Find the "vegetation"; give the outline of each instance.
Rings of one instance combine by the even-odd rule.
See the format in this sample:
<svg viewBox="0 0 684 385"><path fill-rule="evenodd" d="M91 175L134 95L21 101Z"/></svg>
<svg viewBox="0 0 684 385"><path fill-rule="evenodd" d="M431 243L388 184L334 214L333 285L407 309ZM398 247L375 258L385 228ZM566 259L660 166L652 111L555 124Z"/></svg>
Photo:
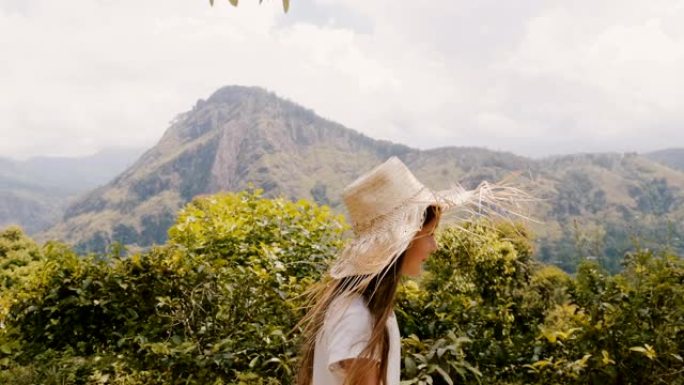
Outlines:
<svg viewBox="0 0 684 385"><path fill-rule="evenodd" d="M167 243L142 253L129 254L120 246L111 247L107 254L79 255L58 241L37 245L17 228L6 228L0 235L0 384L292 384L300 335L293 327L304 313L302 292L322 275L348 229L341 216L313 202L263 198L261 189L244 192L198 197L182 209L169 230ZM440 249L427 263L426 272L419 281L406 280L400 289L396 311L402 331L403 379L410 384L682 384L684 342L684 260L670 252L640 249L622 258L622 273L611 275L598 262L581 258L575 277L535 260L530 232L520 224L473 222L461 229L444 227L439 234Z"/></svg>
<svg viewBox="0 0 684 385"><path fill-rule="evenodd" d="M470 189L484 180L494 182L506 179L540 199L531 206L528 214L543 223L531 229L535 232L535 256L538 260L558 266L573 275L581 258L590 256L611 273L619 273L623 254L643 248L669 247L678 254L684 254L684 174L669 161L629 153L577 154L535 159L479 148L449 147L421 150L383 140L376 140L316 115L313 111L259 87L227 86L217 90L206 100L199 99L193 108L177 115L157 145L149 149L130 167L108 183L72 201L62 213L62 220L44 232L34 235L38 240L58 239L73 245L79 253L102 252L118 241L135 250L166 243L168 230L176 221L176 213L196 195L225 190L236 191L248 188L250 183L262 188L266 197L284 196L290 199L309 199L341 212L345 211L339 192L373 164L378 164L393 155L400 157L422 182L438 190L449 188L455 181ZM14 213L0 223L20 222L25 228L47 212L39 206L21 204L23 200L0 198L0 212ZM672 161L682 160L681 150L660 154ZM634 245L633 238L639 238L639 246ZM13 179L17 174L6 172Z"/></svg>
<svg viewBox="0 0 684 385"><path fill-rule="evenodd" d="M285 12L288 12L289 8L289 5L290 1L288 0L282 0L284 13ZM236 7L238 4L238 0L229 0L230 4ZM216 0L209 0L211 6L213 6L215 1ZM259 4L261 4L263 0L259 0Z"/></svg>
<svg viewBox="0 0 684 385"><path fill-rule="evenodd" d="M501 224L495 232L478 223L466 226L468 232L452 229L442 232L441 249L429 262L429 270L420 283L406 285L401 295L402 335L407 336L404 347L405 377L414 379L409 383L429 383L428 377L439 383L562 384L682 384L684 343L682 325L684 318L684 259L668 254L657 255L646 249L625 256L623 273L611 276L594 261L583 260L574 278L554 266L545 266L531 259L531 246L524 228Z"/></svg>
<svg viewBox="0 0 684 385"><path fill-rule="evenodd" d="M678 254L684 253L684 208L682 204L681 173L635 155L626 154L622 157L609 154L588 154L570 156L547 161L545 166L550 175L555 174L554 189L544 192L543 197L548 199L548 208L545 214L538 214L545 224L537 230L537 258L544 262L554 264L569 273L575 273L581 260L586 257L596 260L598 264L612 274L620 272L622 268L622 258L626 253L645 248L654 249L669 249Z"/></svg>

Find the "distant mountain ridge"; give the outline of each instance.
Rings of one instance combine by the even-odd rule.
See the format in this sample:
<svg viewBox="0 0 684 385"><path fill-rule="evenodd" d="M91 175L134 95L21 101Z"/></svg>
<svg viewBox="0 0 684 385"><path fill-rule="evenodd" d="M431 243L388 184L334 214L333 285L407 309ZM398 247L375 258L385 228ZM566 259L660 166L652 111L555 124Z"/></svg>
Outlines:
<svg viewBox="0 0 684 385"><path fill-rule="evenodd" d="M668 166L669 167L682 171L684 171L684 148L673 148L669 149L666 149L650 152L643 155L648 158Z"/></svg>
<svg viewBox="0 0 684 385"><path fill-rule="evenodd" d="M0 158L0 227L18 223L30 234L43 230L59 221L69 200L99 185L106 183L132 163L144 150L137 148L108 148L90 156L80 157L36 157L23 161Z"/></svg>
<svg viewBox="0 0 684 385"><path fill-rule="evenodd" d="M281 195L290 199L307 198L343 211L339 196L342 188L364 172L393 155L403 160L424 183L436 189L446 188L456 180L470 188L483 180L495 181L514 173L520 174L519 183L544 200L535 209L534 215L546 222L534 230L539 233L539 255L567 268L571 268L573 248L586 248L582 253L590 253L593 246L617 255L625 250L625 226L637 217L654 221L667 219L678 222L680 232L684 195L684 174L636 154L584 154L534 160L509 153L476 148L446 147L428 150L420 150L383 140L376 140L316 115L313 111L258 87L228 86L215 91L207 100L199 100L192 109L178 116L155 146L146 151L134 164L108 183L92 191L67 207L62 222L40 235L41 239L58 238L73 244L81 251L101 250L114 240L140 248L163 242L178 210L195 195L246 189L250 182L264 189L266 197ZM577 234L572 224L580 222L586 228L595 229L598 235ZM664 224L652 222L646 228L658 228ZM582 245L575 242L583 237L588 239ZM593 242L590 236L603 238Z"/></svg>

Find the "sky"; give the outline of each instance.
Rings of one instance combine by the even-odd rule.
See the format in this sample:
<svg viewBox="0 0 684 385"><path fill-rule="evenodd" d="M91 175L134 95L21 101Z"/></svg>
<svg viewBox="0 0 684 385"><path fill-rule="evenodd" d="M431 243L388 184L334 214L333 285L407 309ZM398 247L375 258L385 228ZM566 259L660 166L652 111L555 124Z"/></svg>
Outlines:
<svg viewBox="0 0 684 385"><path fill-rule="evenodd" d="M222 0L210 6L208 0L0 0L0 157L23 159L33 156L85 156L107 147L153 147L176 115L192 108L196 101L227 85L261 86L337 122L372 137L424 149L447 146L477 146L535 157L576 152L643 152L684 145L684 0L473 1L451 0L420 1L388 0L291 0L290 11L284 14L280 0L241 0L237 8Z"/></svg>

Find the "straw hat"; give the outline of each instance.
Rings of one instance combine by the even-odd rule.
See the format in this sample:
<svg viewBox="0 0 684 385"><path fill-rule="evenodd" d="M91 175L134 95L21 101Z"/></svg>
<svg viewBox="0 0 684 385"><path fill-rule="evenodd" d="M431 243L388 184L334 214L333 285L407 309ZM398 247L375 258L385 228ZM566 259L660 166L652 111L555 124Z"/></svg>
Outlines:
<svg viewBox="0 0 684 385"><path fill-rule="evenodd" d="M520 190L500 185L492 185L484 181L474 190L466 190L458 184L447 190L434 191L422 184L399 158L393 156L363 175L344 188L342 195L352 226L354 237L339 253L330 270L331 278L342 278L347 276L372 275L377 274L390 264L406 249L417 232L421 229L424 219L425 209L431 205L437 206L442 213L455 208L472 215L482 215L507 212L507 203L516 202L521 194Z"/></svg>

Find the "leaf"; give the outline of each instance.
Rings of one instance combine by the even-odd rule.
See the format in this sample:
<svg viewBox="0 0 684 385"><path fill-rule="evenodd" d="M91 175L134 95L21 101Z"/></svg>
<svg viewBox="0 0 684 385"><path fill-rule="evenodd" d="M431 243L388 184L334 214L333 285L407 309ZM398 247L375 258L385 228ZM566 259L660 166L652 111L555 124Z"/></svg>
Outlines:
<svg viewBox="0 0 684 385"><path fill-rule="evenodd" d="M10 355L12 352L11 346L7 343L6 344L0 345L0 352Z"/></svg>
<svg viewBox="0 0 684 385"><path fill-rule="evenodd" d="M551 365L551 362L547 360L539 360L541 361L534 362L532 365L533 368L539 368Z"/></svg>
<svg viewBox="0 0 684 385"><path fill-rule="evenodd" d="M413 353L413 356L418 359L418 361L422 363L426 363L428 361L425 356L419 353Z"/></svg>
<svg viewBox="0 0 684 385"><path fill-rule="evenodd" d="M460 367L455 363L452 363L451 365L461 377L462 379L466 379L466 373L464 369Z"/></svg>
<svg viewBox="0 0 684 385"><path fill-rule="evenodd" d="M417 369L415 361L410 357L409 358L408 356L404 358L404 366L408 375L413 376L417 373Z"/></svg>
<svg viewBox="0 0 684 385"><path fill-rule="evenodd" d="M453 385L453 381L452 380L446 372L439 366L435 366L435 369L449 385Z"/></svg>
<svg viewBox="0 0 684 385"><path fill-rule="evenodd" d="M259 356L255 356L250 362L249 364L249 368L254 368L258 362L259 358Z"/></svg>
<svg viewBox="0 0 684 385"><path fill-rule="evenodd" d="M574 362L578 367L582 368L586 367L586 364L588 360L592 355L590 354L585 354L582 358L575 361Z"/></svg>
<svg viewBox="0 0 684 385"><path fill-rule="evenodd" d="M615 361L611 359L609 353L605 350L603 350L601 351L602 355L602 361L604 365L615 364Z"/></svg>
<svg viewBox="0 0 684 385"><path fill-rule="evenodd" d="M283 8L285 13L287 13L289 9L289 0L283 0Z"/></svg>
<svg viewBox="0 0 684 385"><path fill-rule="evenodd" d="M652 360L656 357L656 353L653 349L649 344L645 344L644 347L637 346L633 347L630 347L629 351L634 351L639 352L643 354L648 358Z"/></svg>
<svg viewBox="0 0 684 385"><path fill-rule="evenodd" d="M133 320L135 320L139 318L139 316L137 312L132 308L127 308L126 310L128 314L131 318Z"/></svg>
<svg viewBox="0 0 684 385"><path fill-rule="evenodd" d="M478 368L474 367L469 363L464 361L463 364L464 368L465 367L471 372L477 376L479 382L479 377L481 377L483 376L481 372L480 372Z"/></svg>
<svg viewBox="0 0 684 385"><path fill-rule="evenodd" d="M280 358L276 357L273 357L266 361L266 363L282 363L282 360Z"/></svg>
<svg viewBox="0 0 684 385"><path fill-rule="evenodd" d="M238 0L229 0L230 4L234 6L237 6L238 4Z"/></svg>

